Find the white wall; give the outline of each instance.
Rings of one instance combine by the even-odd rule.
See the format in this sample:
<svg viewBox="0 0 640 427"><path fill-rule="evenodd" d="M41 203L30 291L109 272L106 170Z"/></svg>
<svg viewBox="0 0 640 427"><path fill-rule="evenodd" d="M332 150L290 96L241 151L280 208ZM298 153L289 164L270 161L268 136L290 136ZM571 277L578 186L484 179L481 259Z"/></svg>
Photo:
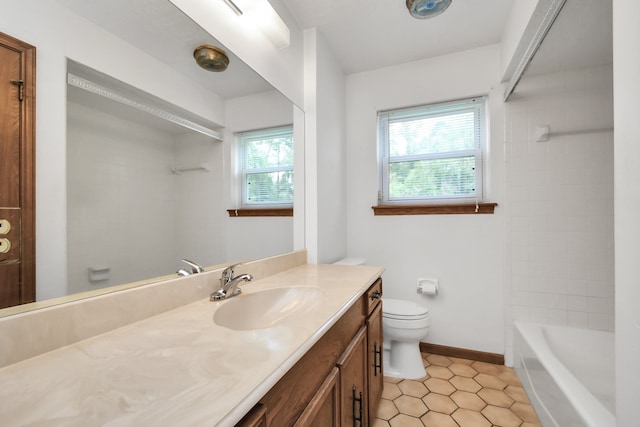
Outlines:
<svg viewBox="0 0 640 427"><path fill-rule="evenodd" d="M209 168L209 171L188 171L181 174L172 174L173 188L171 195L175 220L169 227L163 227L174 236L174 243L169 242L169 245L174 246L175 255L169 273L186 266L178 261L184 258L189 259L203 266L210 266L227 261L225 245L226 239L226 206L224 202L224 183L228 180L224 168L224 144L200 133L190 132L174 135L173 140L172 165L181 168L193 168L202 165ZM167 248L165 243L161 248Z"/></svg>
<svg viewBox="0 0 640 427"><path fill-rule="evenodd" d="M429 308L432 316L432 328L426 342L502 354L504 350L503 294L504 243L503 188L503 130L500 82L500 48L496 45L348 76L346 81L347 103L347 219L349 256L364 256L370 264L386 266L383 282L385 296L415 301ZM489 184L486 193L486 201L499 203L494 215L374 216L371 207L377 203L378 180L377 169L377 111L474 96L489 94L489 142L486 171ZM434 299L416 293L417 277L438 278L441 292Z"/></svg>
<svg viewBox="0 0 640 427"><path fill-rule="evenodd" d="M632 426L637 424L638 416L638 386L640 379L640 282L640 223L637 218L640 207L640 170L638 166L640 159L638 98L640 100L640 52L638 48L640 41L640 27L637 22L637 18L640 14L640 3L633 0L614 0L613 5L615 142L614 147L615 181L614 199L615 211L615 247L616 259L615 263L616 291L616 406L617 426Z"/></svg>
<svg viewBox="0 0 640 427"><path fill-rule="evenodd" d="M66 57L86 65L216 122L224 122L224 113L222 101L217 95L198 86L158 61L65 9L52 0L43 1L37 0L0 0L0 27L3 32L36 46L37 52L36 153L36 201L37 211L36 220L37 296L39 300L62 295L66 290L66 178Z"/></svg>
<svg viewBox="0 0 640 427"><path fill-rule="evenodd" d="M309 262L330 263L346 256L346 203L345 106L345 78L341 67L320 32L314 29L305 31L305 53L307 57L305 64L305 79L307 85L305 95L306 129L305 139L307 156L306 160L307 182L305 194L307 198L307 217L306 242Z"/></svg>
<svg viewBox="0 0 640 427"><path fill-rule="evenodd" d="M227 100L225 104L226 125L224 141L225 153L225 173L227 184L224 189L226 209L240 206L240 189L238 183L235 133L245 131L275 127L293 124L293 104L276 90ZM293 251L293 217L230 217L226 214L223 221L225 225L226 235L225 251L227 261L262 258ZM301 175L296 168L294 175L295 189L299 188L296 183Z"/></svg>
<svg viewBox="0 0 640 427"><path fill-rule="evenodd" d="M506 106L506 125L508 264L507 292L511 297L513 319L607 330L614 330L613 158L613 77L610 65L589 69L523 78ZM542 125L550 125L551 136L548 142L536 142L535 128ZM511 339L507 347L511 353Z"/></svg>

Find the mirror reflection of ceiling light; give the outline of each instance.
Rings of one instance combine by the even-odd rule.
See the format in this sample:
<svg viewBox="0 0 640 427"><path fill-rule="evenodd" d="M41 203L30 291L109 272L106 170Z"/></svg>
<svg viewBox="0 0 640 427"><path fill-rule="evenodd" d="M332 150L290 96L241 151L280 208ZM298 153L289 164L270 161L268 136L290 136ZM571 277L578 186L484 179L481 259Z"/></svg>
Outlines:
<svg viewBox="0 0 640 427"><path fill-rule="evenodd" d="M421 19L425 19L437 16L446 10L451 4L452 0L406 0L406 5L411 15L416 18Z"/></svg>
<svg viewBox="0 0 640 427"><path fill-rule="evenodd" d="M241 18L251 22L251 24L259 28L263 33L272 43L277 48L284 48L289 46L290 42L290 30L282 19L267 0L224 0L225 3Z"/></svg>

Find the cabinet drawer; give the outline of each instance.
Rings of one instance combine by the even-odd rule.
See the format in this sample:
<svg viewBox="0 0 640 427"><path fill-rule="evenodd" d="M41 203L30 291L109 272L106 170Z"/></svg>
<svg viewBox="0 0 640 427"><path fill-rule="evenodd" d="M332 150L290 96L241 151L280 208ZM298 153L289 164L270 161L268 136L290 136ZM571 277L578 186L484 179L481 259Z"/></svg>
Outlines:
<svg viewBox="0 0 640 427"><path fill-rule="evenodd" d="M368 290L366 294L366 302L365 307L366 311L365 316L371 314L374 309L381 300L382 294L382 280L379 278Z"/></svg>

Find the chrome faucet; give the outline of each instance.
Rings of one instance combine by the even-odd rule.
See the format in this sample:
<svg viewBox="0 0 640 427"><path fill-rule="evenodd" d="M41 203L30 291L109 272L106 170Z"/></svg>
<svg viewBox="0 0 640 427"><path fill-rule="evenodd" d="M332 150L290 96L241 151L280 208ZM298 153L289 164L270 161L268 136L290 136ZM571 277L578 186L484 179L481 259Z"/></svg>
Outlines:
<svg viewBox="0 0 640 427"><path fill-rule="evenodd" d="M184 269L179 269L176 273L180 276L187 276L193 274L201 273L205 271L203 267L196 263L187 259L182 259L182 263L183 262L187 264L191 267L191 271L189 272L188 270Z"/></svg>
<svg viewBox="0 0 640 427"><path fill-rule="evenodd" d="M220 280L220 285L219 289L211 294L210 299L212 301L218 301L235 296L242 292L238 286L241 281L251 281L254 277L249 274L242 274L238 276L234 276L234 269L240 264L235 264L228 267L223 271Z"/></svg>

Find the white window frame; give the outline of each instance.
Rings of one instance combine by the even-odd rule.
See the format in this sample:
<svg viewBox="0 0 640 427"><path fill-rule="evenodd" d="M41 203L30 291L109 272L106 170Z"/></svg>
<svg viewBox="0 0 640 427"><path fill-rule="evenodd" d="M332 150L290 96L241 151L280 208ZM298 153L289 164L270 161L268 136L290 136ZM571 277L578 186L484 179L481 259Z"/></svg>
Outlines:
<svg viewBox="0 0 640 427"><path fill-rule="evenodd" d="M276 201L262 202L252 202L248 200L248 193L247 189L248 183L247 175L254 173L260 173L281 172L290 171L293 175L294 167L293 163L289 166L263 168L247 168L246 161L246 143L256 138L289 136L293 139L293 125L288 125L278 127L252 130L237 133L236 137L238 149L238 166L240 186L240 205L244 208L287 208L293 206L293 199L289 202L280 202Z"/></svg>
<svg viewBox="0 0 640 427"><path fill-rule="evenodd" d="M378 158L379 182L378 205L419 205L465 203L479 203L483 201L484 189L484 171L483 162L487 131L486 110L487 96L480 96L459 100L423 105L414 107L382 111L378 111ZM473 194L424 197L397 197L393 198L389 196L389 174L390 164L396 162L467 157L472 155L475 159L475 190ZM426 154L390 157L389 129L389 122L397 120L408 120L426 117L436 117L466 111L474 111L474 150L460 150L443 153Z"/></svg>

